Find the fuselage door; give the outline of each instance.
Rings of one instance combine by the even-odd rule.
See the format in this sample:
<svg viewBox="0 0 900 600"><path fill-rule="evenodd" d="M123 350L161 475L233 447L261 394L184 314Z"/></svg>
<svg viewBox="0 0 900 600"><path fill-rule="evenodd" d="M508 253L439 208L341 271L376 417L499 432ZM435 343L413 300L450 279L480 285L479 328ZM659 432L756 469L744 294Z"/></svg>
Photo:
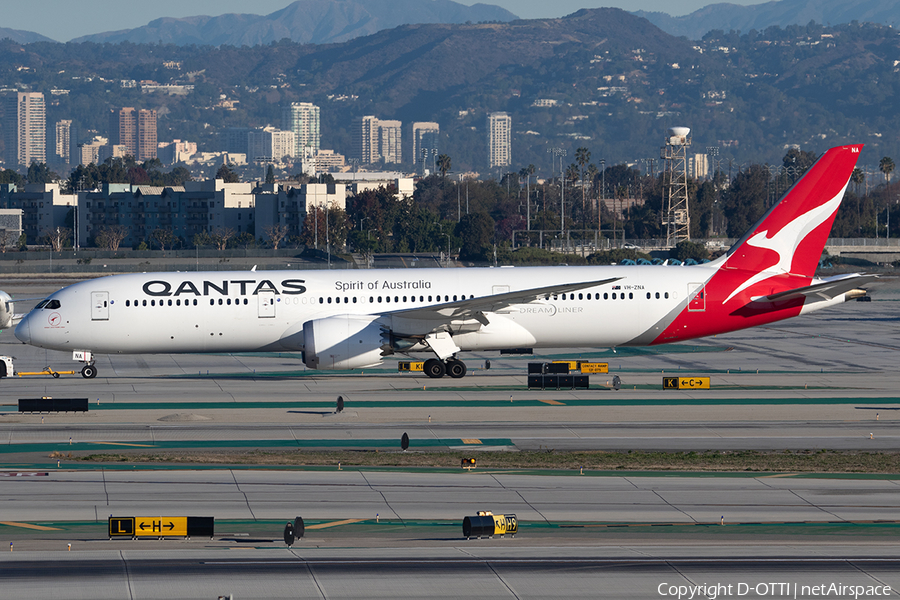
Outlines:
<svg viewBox="0 0 900 600"><path fill-rule="evenodd" d="M262 290L257 294L258 300L258 318L273 318L276 316L275 311L275 293L270 290Z"/></svg>
<svg viewBox="0 0 900 600"><path fill-rule="evenodd" d="M706 305L705 289L703 283L688 283L688 295L689 301L688 310L694 312L700 312L705 311Z"/></svg>
<svg viewBox="0 0 900 600"><path fill-rule="evenodd" d="M91 316L92 320L109 320L109 293L104 291L102 292L91 292Z"/></svg>

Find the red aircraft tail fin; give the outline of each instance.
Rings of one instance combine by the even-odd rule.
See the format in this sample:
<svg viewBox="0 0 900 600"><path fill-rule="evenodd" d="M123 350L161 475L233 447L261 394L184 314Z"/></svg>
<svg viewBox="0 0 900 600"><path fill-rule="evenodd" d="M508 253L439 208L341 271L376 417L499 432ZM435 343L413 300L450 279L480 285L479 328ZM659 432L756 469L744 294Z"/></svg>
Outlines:
<svg viewBox="0 0 900 600"><path fill-rule="evenodd" d="M730 249L722 267L756 273L731 292L726 301L759 281L780 275L793 275L811 278L814 274L841 201L863 145L851 145L829 149L762 219Z"/></svg>

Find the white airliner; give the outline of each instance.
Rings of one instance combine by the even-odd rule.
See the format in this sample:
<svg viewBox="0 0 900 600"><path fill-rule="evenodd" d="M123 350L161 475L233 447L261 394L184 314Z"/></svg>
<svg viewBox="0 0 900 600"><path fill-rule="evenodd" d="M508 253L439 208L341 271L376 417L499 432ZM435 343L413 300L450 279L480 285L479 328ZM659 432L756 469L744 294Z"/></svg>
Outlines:
<svg viewBox="0 0 900 600"><path fill-rule="evenodd" d="M313 369L355 369L379 365L386 355L423 352L429 355L423 371L432 378L465 376L466 366L458 357L460 352L528 348L645 346L675 342L761 325L828 307L865 293L857 287L875 277L857 274L818 279L813 276L862 145L835 147L824 154L783 198L721 258L698 266L612 266L449 269L160 273L115 275L73 284L42 300L18 325L14 334L22 342L49 349L73 351L73 356L86 362L81 374L88 379L97 375L93 355L112 354L302 351L306 365ZM0 327L9 326L13 308L7 295L0 299Z"/></svg>

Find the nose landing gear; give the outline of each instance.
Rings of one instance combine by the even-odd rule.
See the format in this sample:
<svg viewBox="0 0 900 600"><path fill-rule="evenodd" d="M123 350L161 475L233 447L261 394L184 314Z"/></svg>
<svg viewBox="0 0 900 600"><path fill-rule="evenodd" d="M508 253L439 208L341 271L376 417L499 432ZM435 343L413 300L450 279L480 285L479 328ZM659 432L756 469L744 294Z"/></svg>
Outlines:
<svg viewBox="0 0 900 600"><path fill-rule="evenodd" d="M96 377L97 373L97 369L95 365L91 364L87 364L81 369L81 374L83 378L90 379Z"/></svg>

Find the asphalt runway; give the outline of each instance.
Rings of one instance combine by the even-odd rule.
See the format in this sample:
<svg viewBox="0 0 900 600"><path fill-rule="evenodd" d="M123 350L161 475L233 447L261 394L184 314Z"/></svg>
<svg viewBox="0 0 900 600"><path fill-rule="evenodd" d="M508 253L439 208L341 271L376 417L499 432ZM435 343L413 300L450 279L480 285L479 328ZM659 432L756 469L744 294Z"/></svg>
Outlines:
<svg viewBox="0 0 900 600"><path fill-rule="evenodd" d="M849 558L831 556L827 548L798 557L768 548L727 547L699 553L693 548L651 548L592 547L557 550L551 558L545 548L485 549L471 544L454 548L423 548L415 552L283 550L259 551L110 551L85 553L75 558L64 554L52 565L28 552L11 557L0 555L0 582L22 600L58 597L62 587L66 598L96 600L130 598L304 598L315 599L364 598L597 598L638 599L687 596L692 587L703 586L701 598L732 597L774 597L811 598L823 596L821 586L853 590L890 595L900 584L900 561L895 558L897 547L882 548ZM742 556L738 561L720 556L731 553Z"/></svg>

